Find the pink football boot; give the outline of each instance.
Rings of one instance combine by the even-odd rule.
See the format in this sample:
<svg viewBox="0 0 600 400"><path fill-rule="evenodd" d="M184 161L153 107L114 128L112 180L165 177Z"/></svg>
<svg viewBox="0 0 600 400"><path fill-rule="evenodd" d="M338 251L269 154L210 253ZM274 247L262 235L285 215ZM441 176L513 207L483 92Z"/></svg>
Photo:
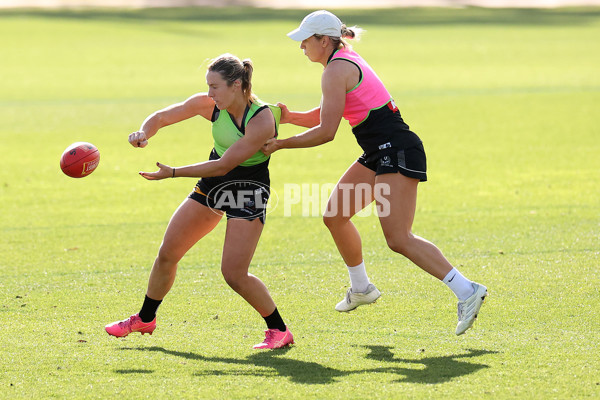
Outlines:
<svg viewBox="0 0 600 400"><path fill-rule="evenodd" d="M253 346L254 349L275 349L284 347L294 343L293 336L290 330L286 326L286 330L283 332L277 329L270 329L265 331L265 340L261 343Z"/></svg>
<svg viewBox="0 0 600 400"><path fill-rule="evenodd" d="M140 332L142 335L146 333L152 334L156 327L156 317L153 321L146 323L143 322L137 313L125 320L112 323L105 326L107 333L113 336L120 337L126 337L129 333L136 332Z"/></svg>

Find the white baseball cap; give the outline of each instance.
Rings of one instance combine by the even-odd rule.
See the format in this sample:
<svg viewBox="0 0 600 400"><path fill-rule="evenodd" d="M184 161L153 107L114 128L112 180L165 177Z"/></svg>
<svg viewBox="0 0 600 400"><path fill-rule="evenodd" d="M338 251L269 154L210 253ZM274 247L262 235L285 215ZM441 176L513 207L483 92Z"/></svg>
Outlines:
<svg viewBox="0 0 600 400"><path fill-rule="evenodd" d="M341 37L342 22L333 14L325 10L319 10L307 15L303 20L298 28L288 33L287 36L296 41L302 41L316 34L334 37Z"/></svg>

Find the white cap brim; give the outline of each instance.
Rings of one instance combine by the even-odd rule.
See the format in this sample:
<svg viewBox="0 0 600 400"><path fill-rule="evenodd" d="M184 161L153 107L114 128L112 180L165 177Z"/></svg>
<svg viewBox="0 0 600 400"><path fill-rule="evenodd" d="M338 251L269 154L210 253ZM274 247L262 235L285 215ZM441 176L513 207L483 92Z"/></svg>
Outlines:
<svg viewBox="0 0 600 400"><path fill-rule="evenodd" d="M297 28L286 35L295 41L302 41L314 35L314 34L315 33L302 30L299 28Z"/></svg>

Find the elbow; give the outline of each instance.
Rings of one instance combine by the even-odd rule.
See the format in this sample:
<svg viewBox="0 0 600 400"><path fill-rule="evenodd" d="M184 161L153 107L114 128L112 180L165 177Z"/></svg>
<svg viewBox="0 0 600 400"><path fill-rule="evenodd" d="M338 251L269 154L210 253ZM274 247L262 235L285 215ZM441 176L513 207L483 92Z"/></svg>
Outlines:
<svg viewBox="0 0 600 400"><path fill-rule="evenodd" d="M165 117L165 113L162 111L157 111L159 112L155 112L152 116L155 121L156 125L159 129L168 125L170 125L169 124Z"/></svg>
<svg viewBox="0 0 600 400"><path fill-rule="evenodd" d="M330 142L334 139L336 132L335 130L331 131L325 131L321 138L322 140L322 144Z"/></svg>

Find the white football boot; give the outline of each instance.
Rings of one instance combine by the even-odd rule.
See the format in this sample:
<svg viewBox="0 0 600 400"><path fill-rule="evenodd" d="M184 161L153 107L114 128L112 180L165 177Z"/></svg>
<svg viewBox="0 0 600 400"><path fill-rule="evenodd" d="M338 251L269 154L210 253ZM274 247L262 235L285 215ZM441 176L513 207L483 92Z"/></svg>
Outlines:
<svg viewBox="0 0 600 400"><path fill-rule="evenodd" d="M351 311L361 305L370 304L375 302L381 295L380 291L373 284L369 284L365 292L361 292L353 293L352 288L348 289L345 299L338 303L335 307L336 310L340 312L346 312Z"/></svg>
<svg viewBox="0 0 600 400"><path fill-rule="evenodd" d="M458 302L458 323L456 329L456 335L460 335L462 334L473 325L474 321L477 317L479 311L487 295L487 289L485 286L475 283L473 283L474 292L468 299Z"/></svg>

